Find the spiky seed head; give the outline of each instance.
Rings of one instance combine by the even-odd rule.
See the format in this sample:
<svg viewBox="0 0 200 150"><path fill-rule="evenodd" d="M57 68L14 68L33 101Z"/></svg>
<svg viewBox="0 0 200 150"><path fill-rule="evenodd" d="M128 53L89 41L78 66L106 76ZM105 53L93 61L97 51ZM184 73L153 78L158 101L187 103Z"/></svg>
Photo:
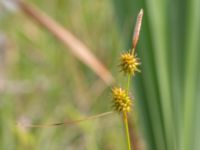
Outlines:
<svg viewBox="0 0 200 150"><path fill-rule="evenodd" d="M121 69L125 74L134 75L136 71L137 72L141 72L140 71L138 68L138 67L140 64L139 59L135 56L132 54L128 52L121 54L120 61L122 62L120 63Z"/></svg>
<svg viewBox="0 0 200 150"><path fill-rule="evenodd" d="M114 87L112 90L113 102L114 109L118 112L130 112L131 110L131 106L132 104L131 99L126 90L123 89L118 87Z"/></svg>

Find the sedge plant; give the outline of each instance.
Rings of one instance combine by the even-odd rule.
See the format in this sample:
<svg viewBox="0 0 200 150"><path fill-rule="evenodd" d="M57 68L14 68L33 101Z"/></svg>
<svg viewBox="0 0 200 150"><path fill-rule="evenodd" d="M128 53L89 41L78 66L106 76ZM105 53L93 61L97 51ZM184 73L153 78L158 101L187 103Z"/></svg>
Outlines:
<svg viewBox="0 0 200 150"><path fill-rule="evenodd" d="M114 108L117 112L122 113L124 123L125 127L126 134L128 147L128 150L131 150L131 145L129 132L128 119L128 114L131 110L132 106L132 100L129 94L130 88L130 81L131 77L135 75L135 73L141 71L137 68L140 64L139 58L137 58L137 56L135 53L136 46L138 42L139 36L142 20L143 14L143 10L141 9L138 15L138 16L134 32L132 42L132 49L129 51L121 54L120 59L120 64L121 70L127 78L127 87L125 88L118 87L114 87L112 91L113 95L113 103Z"/></svg>
<svg viewBox="0 0 200 150"><path fill-rule="evenodd" d="M95 115L80 119L76 120L69 121L69 120L57 123L47 124L25 124L19 123L19 125L23 125L24 127L37 128L50 127L64 125L70 125L89 120L91 120L107 116L112 114L116 112L122 115L123 120L125 128L127 143L128 150L131 150L131 142L128 121L128 113L131 112L133 104L133 100L130 93L130 82L132 77L138 72L140 72L139 68L138 68L141 63L135 52L137 43L138 43L139 35L142 22L143 13L143 9L141 9L138 15L135 28L134 31L132 41L132 49L127 52L122 53L120 56L120 68L121 72L123 72L125 77L127 78L127 83L125 88L123 87L114 86L112 89L112 111L110 111Z"/></svg>

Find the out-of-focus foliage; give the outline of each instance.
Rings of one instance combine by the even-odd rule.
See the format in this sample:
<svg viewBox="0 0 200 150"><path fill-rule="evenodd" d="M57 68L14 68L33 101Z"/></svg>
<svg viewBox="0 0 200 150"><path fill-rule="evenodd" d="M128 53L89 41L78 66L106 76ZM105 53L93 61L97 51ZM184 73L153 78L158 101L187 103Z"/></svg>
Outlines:
<svg viewBox="0 0 200 150"><path fill-rule="evenodd" d="M200 121L199 117L200 97L199 93L200 87L200 52L199 50L200 44L199 40L200 36L200 0L153 0L126 0L122 1L118 0L113 0L121 31L130 48L130 40L134 15L136 15L140 8L144 8L144 16L140 41L137 51L142 61L142 73L136 80L135 93L137 97L137 104L140 116L139 118L144 135L148 144L146 145L147 149L156 150L199 150L200 146L199 142L200 134L199 127Z"/></svg>
<svg viewBox="0 0 200 150"><path fill-rule="evenodd" d="M0 150L25 150L29 149L36 150L48 150L71 149L81 150L85 149L89 150L102 149L125 149L126 145L122 125L120 118L114 115L97 120L84 122L79 124L61 127L50 128L28 129L15 125L18 121L34 123L35 124L58 122L64 120L74 120L111 110L111 105L110 88L107 88L92 71L67 52L66 48L45 29L40 27L37 23L33 21L20 11L16 11L15 9L11 12L5 9L1 3L0 10L0 46L0 59L1 64L0 73L0 84L5 86L0 88ZM96 1L86 0L33 0L28 2L38 7L60 23L82 40L91 50L108 68L117 78L118 74L117 63L119 53L122 49L122 38L118 33L117 24L113 11L112 2L107 0Z"/></svg>
<svg viewBox="0 0 200 150"><path fill-rule="evenodd" d="M199 50L200 44L199 40L200 36L200 0L194 0L119 0L103 0L99 1L85 0L28 0L33 4L55 19L82 40L110 70L116 78L121 78L117 65L119 53L124 49L123 42L127 45L127 49L131 48L132 32L136 17L141 7L145 10L141 34L137 51L142 63L141 67L142 73L135 75L134 94L136 98L135 107L138 112L139 127L145 140L145 148L151 150L200 150L199 133L200 122L199 116L200 98L199 90L200 86L200 54ZM55 122L67 119L72 120L110 110L110 88L105 87L94 73L70 54L65 51L65 47L47 31L22 13L12 8L12 12L5 9L0 2L0 140L0 150L24 150L31 149L35 150L82 149L92 150L101 149L108 149L121 150L126 148L125 138L119 116L110 116L99 120L89 121L71 126L35 129L28 129L16 125L17 121L36 123L46 123Z"/></svg>

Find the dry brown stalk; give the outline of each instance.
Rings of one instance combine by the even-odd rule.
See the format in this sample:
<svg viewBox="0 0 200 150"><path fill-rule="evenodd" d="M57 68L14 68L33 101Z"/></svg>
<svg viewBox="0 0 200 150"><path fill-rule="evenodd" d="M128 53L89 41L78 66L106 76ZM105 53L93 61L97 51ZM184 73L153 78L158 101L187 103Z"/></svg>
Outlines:
<svg viewBox="0 0 200 150"><path fill-rule="evenodd" d="M114 81L114 79L110 72L106 69L106 68L90 51L88 47L77 38L69 31L43 12L37 8L31 5L24 1L18 0L18 4L22 11L31 18L33 19L42 26L46 28L50 32L60 41L67 47L68 47L71 53L84 63L96 73L107 85L111 85Z"/></svg>

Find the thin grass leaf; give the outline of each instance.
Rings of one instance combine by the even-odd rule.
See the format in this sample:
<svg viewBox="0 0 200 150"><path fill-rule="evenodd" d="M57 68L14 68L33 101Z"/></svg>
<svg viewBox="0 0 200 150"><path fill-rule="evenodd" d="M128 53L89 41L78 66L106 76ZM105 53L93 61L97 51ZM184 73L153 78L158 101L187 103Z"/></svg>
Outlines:
<svg viewBox="0 0 200 150"><path fill-rule="evenodd" d="M185 150L190 149L194 149L194 136L195 130L194 132L195 126L194 128L195 123L197 123L195 120L195 115L196 109L195 111L195 106L198 102L198 79L199 63L200 63L199 59L200 51L199 53L200 24L200 18L199 16L200 12L199 8L200 4L200 1L196 0L192 0L194 1L189 1L188 8L187 6L188 11L188 15L187 21L188 19L187 26L187 30L186 41L187 41L186 46L186 50L185 71L185 76L184 97L184 145L183 149Z"/></svg>

